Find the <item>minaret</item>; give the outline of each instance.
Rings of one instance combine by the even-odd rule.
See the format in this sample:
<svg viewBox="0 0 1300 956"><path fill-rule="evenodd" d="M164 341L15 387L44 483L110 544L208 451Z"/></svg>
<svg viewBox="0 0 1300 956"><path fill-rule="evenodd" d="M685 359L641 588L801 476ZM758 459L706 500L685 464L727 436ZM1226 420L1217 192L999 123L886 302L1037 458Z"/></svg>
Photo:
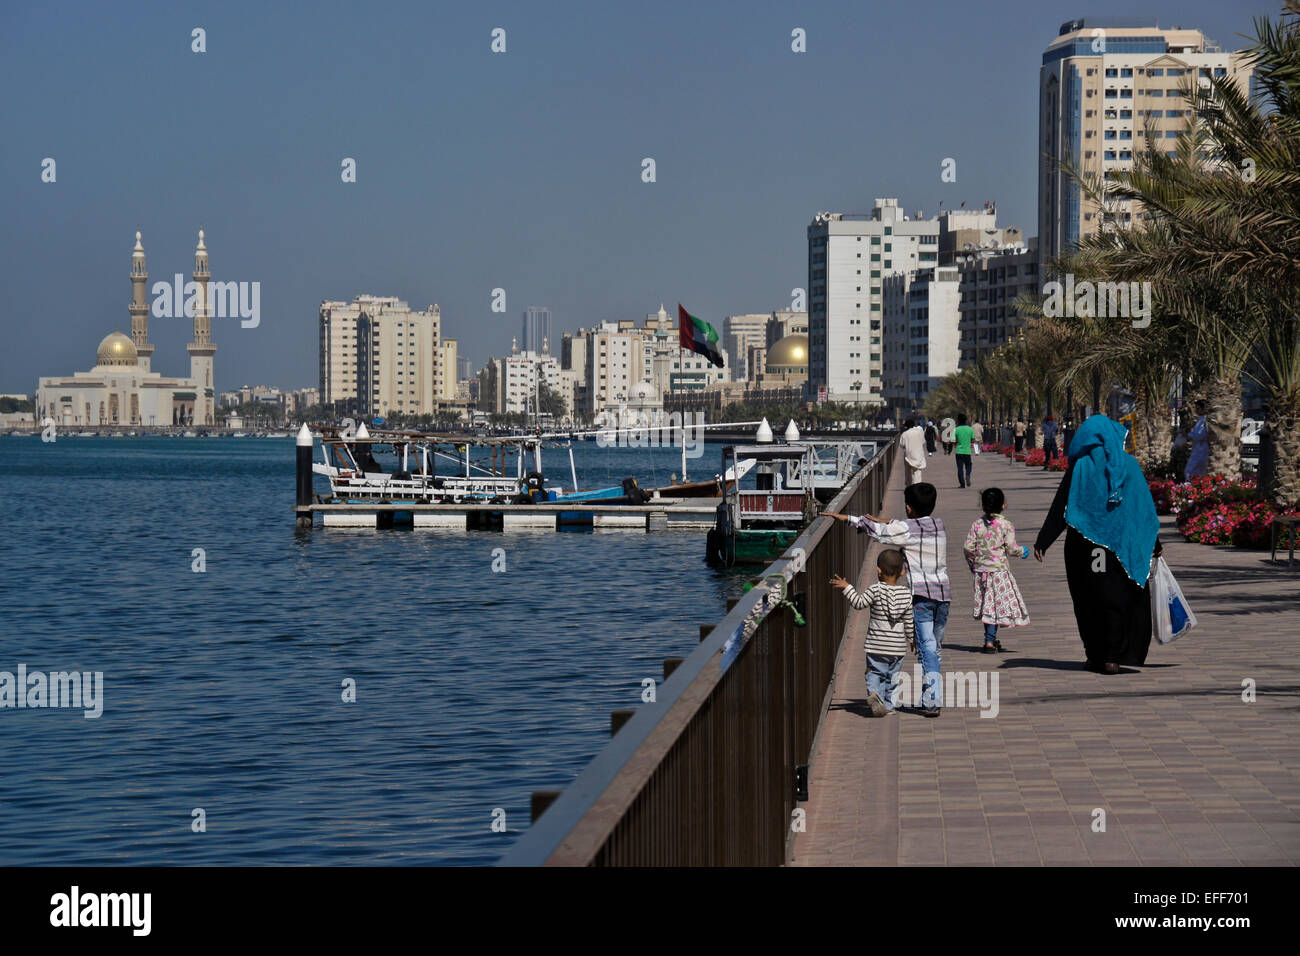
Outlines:
<svg viewBox="0 0 1300 956"><path fill-rule="evenodd" d="M137 229L131 269L132 301L129 307L131 336L137 352L139 367L146 372L151 370L151 357L154 351L154 346L148 343L148 328L149 308L146 297L147 271L145 253L142 246L141 232Z"/></svg>
<svg viewBox="0 0 1300 956"><path fill-rule="evenodd" d="M194 314L194 341L186 347L191 359L191 377L197 390L193 419L195 425L214 425L213 358L217 349L210 341L210 321L208 291L209 272L208 255L204 240L204 232L200 228L195 255L195 265L192 278L197 287L197 297Z"/></svg>

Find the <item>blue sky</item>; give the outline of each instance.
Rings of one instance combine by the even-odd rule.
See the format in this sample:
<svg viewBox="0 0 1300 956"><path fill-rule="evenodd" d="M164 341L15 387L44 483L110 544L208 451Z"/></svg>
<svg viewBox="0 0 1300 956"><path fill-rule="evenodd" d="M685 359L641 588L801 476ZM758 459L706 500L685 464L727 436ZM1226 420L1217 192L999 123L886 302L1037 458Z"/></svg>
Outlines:
<svg viewBox="0 0 1300 956"><path fill-rule="evenodd" d="M1276 16L1280 5L1262 0L1155 2L1136 9L1126 2L618 2L539 3L6 3L0 13L0 280L10 347L0 352L0 392L33 392L37 377L89 368L99 339L114 329L129 331L129 256L138 223L149 255L150 283L191 269L197 228L205 226L214 279L261 282L261 325L247 330L233 320L213 320L218 389L262 383L301 388L316 384L318 302L370 292L441 305L444 330L478 366L507 350L528 304L551 307L555 333L608 319L634 318L679 300L703 318L789 307L790 289L806 285L805 227L818 210L867 211L875 196L897 196L908 212L996 200L1001 222L1035 233L1037 76L1041 53L1065 19L1122 14L1202 30L1228 50L1242 46L1256 16ZM188 375L189 321L151 319L156 371ZM342 158L357 160L357 183L340 182ZM957 182L939 181L944 157L957 159ZM206 29L207 53L190 52L194 27ZM57 160L57 183L39 179L44 157ZM506 53L490 52L491 30L506 29ZM655 158L657 182L641 182L642 158ZM804 28L808 52L793 54L790 33ZM491 293L506 289L507 312L491 312Z"/></svg>

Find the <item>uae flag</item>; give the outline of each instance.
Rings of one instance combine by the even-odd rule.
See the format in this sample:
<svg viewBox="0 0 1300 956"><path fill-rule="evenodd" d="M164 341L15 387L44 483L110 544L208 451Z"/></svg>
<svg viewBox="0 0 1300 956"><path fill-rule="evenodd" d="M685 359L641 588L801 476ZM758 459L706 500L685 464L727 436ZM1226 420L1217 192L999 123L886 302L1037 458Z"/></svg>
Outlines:
<svg viewBox="0 0 1300 956"><path fill-rule="evenodd" d="M706 356L715 367L723 367L724 361L717 347L718 333L712 325L690 314L679 304L679 347Z"/></svg>

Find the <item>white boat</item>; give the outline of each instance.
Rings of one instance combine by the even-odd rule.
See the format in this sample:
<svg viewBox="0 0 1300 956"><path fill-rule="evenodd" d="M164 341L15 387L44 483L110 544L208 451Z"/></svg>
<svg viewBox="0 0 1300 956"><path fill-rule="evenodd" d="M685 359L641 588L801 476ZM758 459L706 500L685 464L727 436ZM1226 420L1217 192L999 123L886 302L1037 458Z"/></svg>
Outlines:
<svg viewBox="0 0 1300 956"><path fill-rule="evenodd" d="M242 438L247 437L245 432L238 431L233 433L231 437L236 438Z"/></svg>
<svg viewBox="0 0 1300 956"><path fill-rule="evenodd" d="M187 438L197 438L197 432L188 430L183 433L182 437Z"/></svg>
<svg viewBox="0 0 1300 956"><path fill-rule="evenodd" d="M278 439L288 438L292 436L287 432L267 432L264 437Z"/></svg>

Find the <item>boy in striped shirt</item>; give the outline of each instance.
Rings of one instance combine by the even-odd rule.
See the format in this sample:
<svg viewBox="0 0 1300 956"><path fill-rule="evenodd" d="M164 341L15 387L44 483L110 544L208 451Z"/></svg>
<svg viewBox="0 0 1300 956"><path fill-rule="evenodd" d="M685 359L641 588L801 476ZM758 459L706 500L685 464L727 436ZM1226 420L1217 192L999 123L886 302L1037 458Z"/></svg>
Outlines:
<svg viewBox="0 0 1300 956"><path fill-rule="evenodd" d="M911 589L897 584L904 570L903 554L897 550L889 549L881 552L877 561L878 581L861 593L838 574L832 577L831 584L840 589L855 610L870 609L870 616L864 642L867 663L866 678L869 706L873 717L882 717L894 712L903 655L909 646L916 648Z"/></svg>
<svg viewBox="0 0 1300 956"><path fill-rule="evenodd" d="M942 705L941 646L951 600L950 584L946 568L946 533L942 520L932 515L938 498L934 484L920 482L908 486L903 494L908 518L891 521L881 521L870 515L856 516L825 512L826 516L845 521L884 544L901 547L905 557L912 596L917 652L923 670L922 713L928 717L939 717Z"/></svg>

